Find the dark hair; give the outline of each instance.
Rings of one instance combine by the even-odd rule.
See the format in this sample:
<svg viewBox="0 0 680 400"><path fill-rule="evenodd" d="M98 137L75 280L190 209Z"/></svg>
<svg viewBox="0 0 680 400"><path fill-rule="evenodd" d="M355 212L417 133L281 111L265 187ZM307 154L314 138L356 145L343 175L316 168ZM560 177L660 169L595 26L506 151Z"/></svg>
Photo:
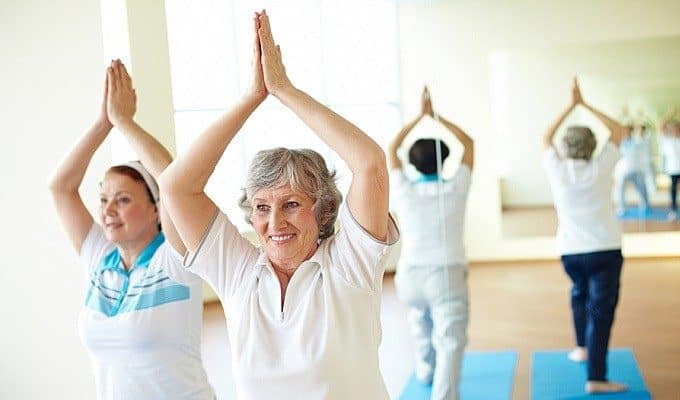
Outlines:
<svg viewBox="0 0 680 400"><path fill-rule="evenodd" d="M107 172L115 173L129 177L135 181L143 184L149 197L150 201L154 204L156 203L152 193L141 174L135 169L125 165L118 165L109 168Z"/></svg>
<svg viewBox="0 0 680 400"><path fill-rule="evenodd" d="M132 179L137 182L139 182L144 185L145 188L150 201L153 205L157 207L157 206L152 193L141 174L133 168L125 165L118 165L109 168L106 173L114 173L126 176ZM162 230L162 226L159 220L157 226L160 233Z"/></svg>
<svg viewBox="0 0 680 400"><path fill-rule="evenodd" d="M409 161L417 170L423 174L430 174L437 173L438 169L437 161L437 142L440 142L441 160L441 164L448 157L450 152L448 146L443 141L432 139L418 139L411 147L409 151Z"/></svg>

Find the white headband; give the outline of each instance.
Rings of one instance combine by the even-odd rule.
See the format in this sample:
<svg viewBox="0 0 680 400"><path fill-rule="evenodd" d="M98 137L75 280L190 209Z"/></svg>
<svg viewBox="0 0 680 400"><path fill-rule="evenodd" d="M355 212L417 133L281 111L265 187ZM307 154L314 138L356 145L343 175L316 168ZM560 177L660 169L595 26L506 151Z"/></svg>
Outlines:
<svg viewBox="0 0 680 400"><path fill-rule="evenodd" d="M159 189L157 184L155 180L143 165L138 161L131 161L117 166L125 166L133 169L139 173L142 177L147 187L151 193L155 204L159 202Z"/></svg>

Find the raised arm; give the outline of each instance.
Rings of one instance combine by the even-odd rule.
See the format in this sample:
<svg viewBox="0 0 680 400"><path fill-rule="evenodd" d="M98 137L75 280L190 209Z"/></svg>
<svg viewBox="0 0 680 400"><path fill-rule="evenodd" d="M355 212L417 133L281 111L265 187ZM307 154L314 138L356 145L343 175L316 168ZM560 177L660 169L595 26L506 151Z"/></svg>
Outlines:
<svg viewBox="0 0 680 400"><path fill-rule="evenodd" d="M172 155L161 143L134 121L134 115L136 111L136 93L133 88L132 81L124 65L120 60L115 60L107 70L108 82L108 113L110 121L121 132L138 156L143 165L156 180L172 160ZM163 204L159 202L158 207L164 235L171 245L182 255L185 251L185 247L178 234L174 225Z"/></svg>
<svg viewBox="0 0 680 400"><path fill-rule="evenodd" d="M113 127L107 116L106 107L108 85L106 81L104 86L102 103L99 116L91 128L77 141L75 145L57 167L49 182L49 187L57 213L75 250L79 253L86 237L94 222L93 218L84 204L79 193L79 189L89 164L95 152L106 138Z"/></svg>
<svg viewBox="0 0 680 400"><path fill-rule="evenodd" d="M386 239L389 219L388 210L388 176L385 155L379 145L357 127L291 84L287 76L282 62L280 48L274 43L268 17L264 11L260 17L259 35L262 48L262 63L265 83L267 90L291 110L346 162L353 175L347 199L349 208L359 224L375 238L382 240Z"/></svg>
<svg viewBox="0 0 680 400"><path fill-rule="evenodd" d="M581 96L580 89L577 82L576 77L574 77L574 85L572 89L572 101L569 107L566 108L549 127L543 136L543 145L544 149L548 149L554 146L553 142L555 134L560 126L564 121L569 114L573 111L578 104L583 104L583 100Z"/></svg>
<svg viewBox="0 0 680 400"><path fill-rule="evenodd" d="M424 92L423 103L423 109L428 110L429 109L432 116L449 130L462 145L464 150L461 163L466 165L472 170L474 162L474 142L472 138L463 131L460 127L438 114L435 114L432 110L431 96L430 98L429 93L426 87L425 90L428 92Z"/></svg>
<svg viewBox="0 0 680 400"><path fill-rule="evenodd" d="M417 117L405 125L390 143L387 155L389 169L401 169L402 165L401 161L398 157L397 152L406 137L412 130L422 119L425 115L434 116L430 100L429 89L425 85L421 97L421 112L418 117Z"/></svg>
<svg viewBox="0 0 680 400"><path fill-rule="evenodd" d="M255 34L254 45L252 81L249 88L242 98L227 112L210 126L194 141L189 149L168 166L159 179L161 199L175 224L178 232L188 251L195 253L206 230L217 212L217 206L205 193L205 187L219 160L229 144L248 118L267 96L267 91L264 84L260 59L261 52L257 32L259 25L257 12L253 21Z"/></svg>
<svg viewBox="0 0 680 400"><path fill-rule="evenodd" d="M425 115L421 114L420 115L406 124L399 132L394 138L391 142L388 148L387 156L388 164L390 169L402 169L402 162L398 157L397 152L399 148L402 144L404 140L416 125L421 121L424 116Z"/></svg>
<svg viewBox="0 0 680 400"><path fill-rule="evenodd" d="M614 145L619 146L622 139L625 128L620 124L616 121L592 106L584 102L583 106L596 116L605 126L609 129L610 133L608 140L612 142Z"/></svg>

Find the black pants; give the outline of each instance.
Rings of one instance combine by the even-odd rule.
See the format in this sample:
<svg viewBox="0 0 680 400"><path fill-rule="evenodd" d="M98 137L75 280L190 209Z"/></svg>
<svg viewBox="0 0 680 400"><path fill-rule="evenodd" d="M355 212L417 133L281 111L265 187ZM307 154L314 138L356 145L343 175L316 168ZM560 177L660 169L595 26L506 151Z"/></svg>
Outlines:
<svg viewBox="0 0 680 400"><path fill-rule="evenodd" d="M670 193L671 199L671 206L672 210L677 212L678 210L677 201L677 197L678 183L680 180L680 175L670 175L671 181Z"/></svg>
<svg viewBox="0 0 680 400"><path fill-rule="evenodd" d="M620 277L623 261L621 250L615 250L566 255L561 257L564 268L573 283L571 294L571 304L575 331L578 346L587 347L588 351L588 380L606 381L606 358L611 329L619 295Z"/></svg>

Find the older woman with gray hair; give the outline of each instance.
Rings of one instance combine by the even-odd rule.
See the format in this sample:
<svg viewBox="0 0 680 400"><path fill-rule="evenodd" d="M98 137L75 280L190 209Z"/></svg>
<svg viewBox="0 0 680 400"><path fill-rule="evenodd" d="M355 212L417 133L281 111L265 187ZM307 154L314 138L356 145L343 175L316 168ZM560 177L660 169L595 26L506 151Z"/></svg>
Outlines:
<svg viewBox="0 0 680 400"><path fill-rule="evenodd" d="M587 361L587 380L584 390L589 393L614 392L626 391L627 386L607 380L606 354L619 293L619 283L623 260L621 252L621 233L611 201L613 173L619 154L617 149L624 129L621 125L583 101L578 84L575 79L572 95L572 103L557 119L544 135L544 163L553 195L558 218L557 243L565 271L573 283L571 294L571 303L577 346L568 356L572 361L581 362ZM568 115L579 105L593 113L611 132L599 155L593 155L598 142L590 128L583 126L572 126L568 127L561 146L561 156L553 142L555 134Z"/></svg>
<svg viewBox="0 0 680 400"><path fill-rule="evenodd" d="M238 399L389 399L378 365L378 349L381 339L380 305L384 264L388 251L398 238L398 232L388 213L388 175L384 153L378 145L358 128L292 85L286 74L278 47L273 40L268 17L264 11L254 17L255 34L252 81L242 100L206 130L181 157L171 164L160 179L161 196L188 251L184 266L209 282L224 305L232 354L232 365ZM259 152L252 161L240 205L257 234L261 247L257 248L239 234L236 228L205 193L204 188L218 161L247 118L270 94L290 109L348 164L353 176L345 204L323 159L314 151L279 148ZM341 227L334 232L336 217Z"/></svg>

